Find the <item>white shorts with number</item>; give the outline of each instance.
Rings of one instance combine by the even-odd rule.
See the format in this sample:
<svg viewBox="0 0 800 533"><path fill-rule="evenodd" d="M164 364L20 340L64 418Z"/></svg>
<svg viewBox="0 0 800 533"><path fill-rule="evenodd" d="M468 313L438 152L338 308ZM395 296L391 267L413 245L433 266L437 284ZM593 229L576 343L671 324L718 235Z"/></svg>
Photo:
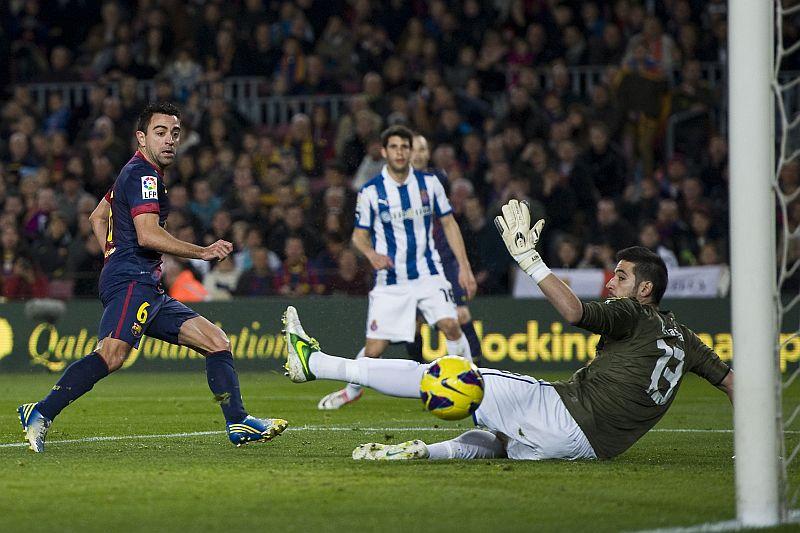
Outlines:
<svg viewBox="0 0 800 533"><path fill-rule="evenodd" d="M433 325L443 318L457 319L457 312L452 293L452 286L443 276L437 275L418 279L394 285L378 285L369 292L369 305L366 332L367 338L388 340L392 342L413 342L416 330L416 315L418 308L429 325Z"/></svg>
<svg viewBox="0 0 800 533"><path fill-rule="evenodd" d="M480 368L485 384L484 398L474 415L476 424L497 434L504 443L509 458L521 460L564 459L570 460L583 459L597 459L596 455L585 435L569 412L556 391L549 383L530 377L488 368Z"/></svg>

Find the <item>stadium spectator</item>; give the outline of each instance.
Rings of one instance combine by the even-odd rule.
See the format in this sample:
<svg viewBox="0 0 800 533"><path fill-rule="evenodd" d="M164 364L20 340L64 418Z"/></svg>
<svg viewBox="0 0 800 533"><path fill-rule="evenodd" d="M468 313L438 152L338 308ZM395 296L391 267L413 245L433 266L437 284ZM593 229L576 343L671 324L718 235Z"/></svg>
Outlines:
<svg viewBox="0 0 800 533"><path fill-rule="evenodd" d="M680 217L680 210L678 204L675 200L668 198L660 200L655 221L661 238L661 242L671 250L678 250L680 242L685 239L688 231L687 225Z"/></svg>
<svg viewBox="0 0 800 533"><path fill-rule="evenodd" d="M219 210L213 214L211 224L204 235L203 240L208 241L208 244L221 239L229 241L232 240L233 221L229 212L224 210Z"/></svg>
<svg viewBox="0 0 800 533"><path fill-rule="evenodd" d="M30 254L25 248L18 230L14 224L5 224L0 231L0 248L2 263L2 269L0 272L4 279L13 274L15 261L20 257L25 257Z"/></svg>
<svg viewBox="0 0 800 533"><path fill-rule="evenodd" d="M195 29L193 42L196 43L197 57L204 58L211 54L216 41L216 32L220 25L221 19L221 15L220 4L211 2L204 5L200 13L196 13L196 19L193 25Z"/></svg>
<svg viewBox="0 0 800 533"><path fill-rule="evenodd" d="M322 172L322 157L314 141L311 119L306 115L302 113L298 113L293 116L291 120L289 130L284 141L284 146L292 151L293 155L300 164L300 168L305 175L312 177L320 176Z"/></svg>
<svg viewBox="0 0 800 533"><path fill-rule="evenodd" d="M240 24L241 31L248 34L249 38L245 40L247 47L243 64L243 72L248 75L259 75L274 72L281 54L280 49L276 46L273 37L271 25L265 17L253 17ZM247 27L253 25L249 31Z"/></svg>
<svg viewBox="0 0 800 533"><path fill-rule="evenodd" d="M57 91L49 93L47 100L47 114L44 118L42 128L45 134L52 134L56 132L61 132L65 131L69 123L70 115L70 110L65 104L62 94Z"/></svg>
<svg viewBox="0 0 800 533"><path fill-rule="evenodd" d="M491 165L487 171L487 176L490 187L486 200L488 206L487 211L493 213L499 210L499 206L505 202L506 190L512 178L510 167L507 161L504 159Z"/></svg>
<svg viewBox="0 0 800 533"><path fill-rule="evenodd" d="M362 186L380 172L385 163L381 154L381 150L382 146L380 137L374 136L368 139L366 143L366 152L357 169L351 182L351 186L353 190L360 190Z"/></svg>
<svg viewBox="0 0 800 533"><path fill-rule="evenodd" d="M295 236L289 236L285 241L284 252L285 258L281 267L276 273L274 280L274 289L277 294L294 297L312 294L324 294L325 286L320 280L315 269L310 266L306 254L303 240Z"/></svg>
<svg viewBox="0 0 800 533"><path fill-rule="evenodd" d="M52 214L57 209L57 201L55 191L50 188L43 188L35 191L35 200L31 204L25 216L24 231L25 236L29 239L34 240L44 234ZM35 185L34 179L26 178L27 183Z"/></svg>
<svg viewBox="0 0 800 533"><path fill-rule="evenodd" d="M234 253L234 259L240 270L244 271L248 269L252 266L252 250L263 247L263 236L262 231L259 227L248 225L244 239L244 246L237 249ZM269 251L270 257L270 268L280 266L280 260L274 252Z"/></svg>
<svg viewBox="0 0 800 533"><path fill-rule="evenodd" d="M187 303L204 301L208 299L208 292L201 282L197 279L191 269L174 258L170 256L164 256L163 267L163 282L170 296L181 302Z"/></svg>
<svg viewBox="0 0 800 533"><path fill-rule="evenodd" d="M73 296L81 298L92 298L98 296L98 290L99 276L104 264L104 255L92 230L88 215L78 217L75 236L69 246L67 253L67 271L73 280ZM92 206L96 202L92 198Z"/></svg>
<svg viewBox="0 0 800 533"><path fill-rule="evenodd" d="M635 244L636 238L629 223L620 217L616 203L613 199L607 198L601 198L597 204L595 223L591 229L589 239L589 243L595 245L601 245L608 244L614 252L626 248ZM613 262L613 253L611 259Z"/></svg>
<svg viewBox="0 0 800 533"><path fill-rule="evenodd" d="M115 177L113 164L106 155L92 156L89 162L90 167L90 171L87 176L87 190L95 199L103 196L114 182Z"/></svg>
<svg viewBox="0 0 800 533"><path fill-rule="evenodd" d="M548 230L555 235L561 232L572 231L576 216L577 197L574 190L570 185L568 176L562 175L553 168L545 167L542 178L543 182L541 199L548 216Z"/></svg>
<svg viewBox="0 0 800 533"><path fill-rule="evenodd" d="M487 185L485 176L488 165L484 151L483 140L477 132L472 132L464 137L462 148L459 159L459 166L461 167L464 177L472 183L478 195L483 198Z"/></svg>
<svg viewBox="0 0 800 533"><path fill-rule="evenodd" d="M11 184L17 184L20 180L22 176L31 174L37 170L40 164L33 156L30 151L30 145L28 136L21 132L17 131L11 135L8 141L8 151L7 155L2 162L6 173L11 179Z"/></svg>
<svg viewBox="0 0 800 533"><path fill-rule="evenodd" d="M316 53L329 65L332 75L340 79L346 80L351 79L355 72L351 58L355 48L354 36L348 29L340 16L334 15L329 18L322 34L316 46Z"/></svg>
<svg viewBox="0 0 800 533"><path fill-rule="evenodd" d="M243 271L238 281L235 293L238 296L254 297L257 296L266 296L274 294L274 288L273 271L270 265L270 251L262 247L255 247L250 250L251 267Z"/></svg>
<svg viewBox="0 0 800 533"><path fill-rule="evenodd" d="M241 75L245 69L243 60L245 56L238 48L238 44L235 38L234 32L230 29L221 26L215 36L215 48L203 58L203 63L205 74L209 79L216 80L220 79L226 76L232 76Z"/></svg>
<svg viewBox="0 0 800 533"><path fill-rule="evenodd" d="M339 266L339 258L348 243L342 233L334 232L325 233L324 240L324 248L316 256L312 258L311 264L316 270L321 280L326 286L330 287L330 279L333 277Z"/></svg>
<svg viewBox="0 0 800 533"><path fill-rule="evenodd" d="M12 270L10 274L4 278L2 288L4 298L11 300L23 300L33 298L45 298L48 294L48 279L34 267L33 263L26 257L20 256L14 260Z"/></svg>
<svg viewBox="0 0 800 533"><path fill-rule="evenodd" d="M219 209L221 205L221 200L215 195L208 181L204 179L196 181L192 184L193 193L192 199L189 203L189 211L199 222L202 228L206 229L210 228L212 219L214 215Z"/></svg>
<svg viewBox="0 0 800 533"><path fill-rule="evenodd" d="M242 273L236 265L235 260L227 259L214 264L209 272L203 276L203 283L208 295L207 299L213 301L226 300L230 300L236 290Z"/></svg>
<svg viewBox="0 0 800 533"><path fill-rule="evenodd" d="M37 81L44 82L68 82L77 81L79 76L73 67L73 55L71 51L68 47L61 45L54 45L50 52L49 59L49 66L47 70L37 77Z"/></svg>
<svg viewBox="0 0 800 533"><path fill-rule="evenodd" d="M552 262L553 268L568 269L578 268L582 255L580 243L577 238L568 234L563 234L556 240L556 250L554 259Z"/></svg>
<svg viewBox="0 0 800 533"><path fill-rule="evenodd" d="M588 244L584 249L584 255L577 268L591 268L604 270L606 279L612 278L615 265L615 250L606 242L601 244ZM604 292L600 295L604 297L608 294Z"/></svg>
<svg viewBox="0 0 800 533"><path fill-rule="evenodd" d="M666 197L676 199L679 197L683 181L688 177L689 173L685 157L679 154L674 154L666 164L666 172L662 181L661 187L662 189L661 194Z"/></svg>
<svg viewBox="0 0 800 533"><path fill-rule="evenodd" d="M283 41L282 54L278 61L275 73L273 88L274 93L281 95L290 94L294 94L300 90L305 79L307 67L307 58L297 38L293 37L288 37Z"/></svg>
<svg viewBox="0 0 800 533"><path fill-rule="evenodd" d="M701 64L696 60L690 60L685 63L681 71L681 83L672 89L670 93L670 111L672 115L681 114L683 118L675 134L675 149L695 160L699 160L708 143L712 128L712 112L717 96L702 79Z"/></svg>
<svg viewBox="0 0 800 533"><path fill-rule="evenodd" d="M258 225L265 217L265 212L263 204L261 200L261 190L259 186L254 184L244 186L238 186L234 189L235 197L231 199L228 206L231 218L235 221L243 221L249 224Z"/></svg>
<svg viewBox="0 0 800 533"><path fill-rule="evenodd" d="M719 250L715 242L710 241L702 244L698 258L698 264L702 266L711 266L725 264L721 257Z"/></svg>
<svg viewBox="0 0 800 533"><path fill-rule="evenodd" d="M678 201L681 211L682 220L688 220L692 212L706 205L708 201L703 195L703 187L699 178L693 176L689 176L682 181L681 185Z"/></svg>
<svg viewBox="0 0 800 533"><path fill-rule="evenodd" d="M312 121L312 135L316 146L321 155L323 161L328 162L332 160L336 157L334 142L335 142L335 133L328 108L323 105L316 105L313 109L311 117Z"/></svg>
<svg viewBox="0 0 800 533"><path fill-rule="evenodd" d="M268 248L275 250L280 250L284 251L286 242L291 236L302 240L304 253L312 257L316 256L322 249L323 245L318 232L307 223L305 217L305 211L301 205L294 204L288 207L285 211L281 221L270 230L267 242Z"/></svg>
<svg viewBox="0 0 800 533"><path fill-rule="evenodd" d="M341 151L341 161L344 166L347 173L352 175L357 169L367 152L367 144L370 139L378 135L382 118L367 109L362 109L355 114L354 119L354 131L345 142Z"/></svg>
<svg viewBox="0 0 800 533"><path fill-rule="evenodd" d="M639 236L639 240L638 244L648 249L658 255L664 262L668 269L674 268L678 266L678 260L674 252L665 246L660 241L660 236L655 222L651 221L647 221L640 225Z"/></svg>
<svg viewBox="0 0 800 533"><path fill-rule="evenodd" d="M356 194L347 182L344 169L340 163L334 161L326 164L323 179L323 187L312 195L311 212L317 216L312 222L316 227L322 226L326 217L330 214L341 217L343 225L348 228L352 226L352 218L355 211Z"/></svg>
<svg viewBox="0 0 800 533"><path fill-rule="evenodd" d="M327 292L331 294L354 296L364 296L368 295L372 284L367 272L354 251L348 248L343 248L338 257L336 268L332 276L330 276L326 282Z"/></svg>
<svg viewBox="0 0 800 533"><path fill-rule="evenodd" d="M45 164L51 176L51 180L53 184L62 184L70 157L70 149L67 133L63 131L57 131L45 137L41 136L42 140L46 143L44 150Z"/></svg>
<svg viewBox="0 0 800 533"><path fill-rule="evenodd" d="M57 211L50 214L44 232L33 241L30 248L34 264L51 279L62 279L66 275L69 246L72 240L65 217Z"/></svg>
<svg viewBox="0 0 800 533"><path fill-rule="evenodd" d="M636 49L640 47L644 48L647 59L653 63L654 67L663 72L669 72L679 60L679 53L672 37L663 31L661 23L657 17L653 16L648 16L645 20L642 32L633 36L629 42L627 56L629 58L638 53Z"/></svg>
<svg viewBox="0 0 800 533"><path fill-rule="evenodd" d="M482 294L502 294L507 292L509 287L509 268L511 264L506 254L501 253L504 248L502 242L497 236L496 231L486 218L483 206L478 198L470 197L464 203L464 210L461 229L468 257L473 269L479 289Z"/></svg>
<svg viewBox="0 0 800 533"><path fill-rule="evenodd" d="M620 198L628 182L628 177L623 157L610 142L608 130L603 123L596 122L589 127L589 146L576 160L572 176L581 173L586 174L580 178L575 177L578 181L587 180L593 183L601 197Z"/></svg>
<svg viewBox="0 0 800 533"><path fill-rule="evenodd" d="M621 111L626 120L626 137L630 138L636 149L636 155L641 161L642 173L647 176L651 174L655 166L655 140L658 130L660 118L664 112L664 104L668 89L667 81L661 64L649 56L645 43L639 42L624 61L617 82L617 97L621 105Z"/></svg>
<svg viewBox="0 0 800 533"><path fill-rule="evenodd" d="M638 188L630 186L626 189L621 211L626 218L633 223L637 223L646 220L654 220L657 216L660 199L660 192L657 182L652 178L644 178L639 184Z"/></svg>
<svg viewBox="0 0 800 533"><path fill-rule="evenodd" d="M178 51L174 59L166 64L164 68L161 72L162 76L168 79L173 83L175 90L175 96L179 102L186 102L201 80L204 74L202 67L194 58L192 49L187 46L182 46Z"/></svg>
<svg viewBox="0 0 800 533"><path fill-rule="evenodd" d="M727 204L728 172L728 146L726 140L720 135L713 135L709 141L707 152L704 154L701 166L700 175L703 182L706 193L717 205ZM789 163L797 169L796 161Z"/></svg>
<svg viewBox="0 0 800 533"><path fill-rule="evenodd" d="M722 242L722 236L720 230L714 223L712 211L706 204L701 205L690 214L689 223L689 230L682 240L679 246L679 253L682 264L689 265L699 264L703 246L708 243L717 243Z"/></svg>
<svg viewBox="0 0 800 533"><path fill-rule="evenodd" d="M177 238L186 242L198 242L197 232L194 227L183 222L178 212L172 211L168 220L168 227L171 227L171 233ZM186 263L191 270L193 275L197 277L198 281L202 281L202 277L209 272L211 266L208 262L201 259L190 259L187 261L181 261L180 264ZM193 239L193 241L186 241L186 239Z"/></svg>
<svg viewBox="0 0 800 533"><path fill-rule="evenodd" d="M113 97L108 97L104 106L104 115L99 117L94 121L94 125L89 135L89 140L95 140L99 143L95 153L101 154L109 158L113 166L122 166L129 158L130 149L119 137L116 133L114 122L111 117L117 120L121 119L121 110L119 98Z"/></svg>

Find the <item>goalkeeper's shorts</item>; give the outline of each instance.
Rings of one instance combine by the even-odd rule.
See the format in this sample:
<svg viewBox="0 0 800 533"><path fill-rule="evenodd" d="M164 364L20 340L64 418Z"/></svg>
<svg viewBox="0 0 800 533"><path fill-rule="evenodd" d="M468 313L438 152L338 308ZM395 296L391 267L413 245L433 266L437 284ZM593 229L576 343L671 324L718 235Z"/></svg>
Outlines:
<svg viewBox="0 0 800 533"><path fill-rule="evenodd" d="M567 409L559 394L550 383L530 377L488 368L480 368L486 390L483 399L473 416L476 425L487 429L501 436L509 459L525 460L564 459L569 460L598 458L584 433Z"/></svg>

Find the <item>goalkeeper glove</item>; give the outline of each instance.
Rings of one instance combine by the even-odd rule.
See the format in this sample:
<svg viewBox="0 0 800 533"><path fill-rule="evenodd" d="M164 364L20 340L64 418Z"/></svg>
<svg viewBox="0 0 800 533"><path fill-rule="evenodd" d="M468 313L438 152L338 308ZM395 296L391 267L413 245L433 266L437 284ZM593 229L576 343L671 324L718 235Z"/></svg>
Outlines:
<svg viewBox="0 0 800 533"><path fill-rule="evenodd" d="M542 218L531 228L530 211L527 203L512 199L507 204L502 206L502 216L495 217L495 224L509 252L522 269L538 283L550 274L550 269L546 266L535 248L538 241L545 222Z"/></svg>

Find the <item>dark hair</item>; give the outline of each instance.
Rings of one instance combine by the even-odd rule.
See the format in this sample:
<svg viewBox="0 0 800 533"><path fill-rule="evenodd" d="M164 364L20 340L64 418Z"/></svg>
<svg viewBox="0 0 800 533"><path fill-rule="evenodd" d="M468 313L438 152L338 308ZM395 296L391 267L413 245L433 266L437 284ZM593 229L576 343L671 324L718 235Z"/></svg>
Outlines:
<svg viewBox="0 0 800 533"><path fill-rule="evenodd" d="M596 129L600 130L608 137L610 134L609 129L607 125L601 121L592 121L589 125L589 129Z"/></svg>
<svg viewBox="0 0 800 533"><path fill-rule="evenodd" d="M325 166L326 169L330 169L338 172L343 175L347 174L347 170L345 166L342 162L337 159L335 159L326 163Z"/></svg>
<svg viewBox="0 0 800 533"><path fill-rule="evenodd" d="M407 127L400 125L395 125L388 128L382 132L380 137L382 145L385 149L387 147L389 138L393 136L397 136L408 141L411 148L413 145L413 132Z"/></svg>
<svg viewBox="0 0 800 533"><path fill-rule="evenodd" d="M640 246L628 247L617 252L616 257L617 261L627 261L634 264L633 273L635 277L635 282L637 286L644 281L649 281L653 284L652 297L655 304L659 304L666 290L668 282L668 275L666 266L663 260L659 255L644 247Z"/></svg>
<svg viewBox="0 0 800 533"><path fill-rule="evenodd" d="M180 120L180 110L174 104L167 102L148 103L137 118L137 131L146 132L153 114L162 114L175 116Z"/></svg>

